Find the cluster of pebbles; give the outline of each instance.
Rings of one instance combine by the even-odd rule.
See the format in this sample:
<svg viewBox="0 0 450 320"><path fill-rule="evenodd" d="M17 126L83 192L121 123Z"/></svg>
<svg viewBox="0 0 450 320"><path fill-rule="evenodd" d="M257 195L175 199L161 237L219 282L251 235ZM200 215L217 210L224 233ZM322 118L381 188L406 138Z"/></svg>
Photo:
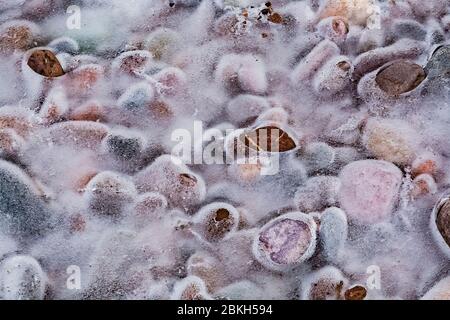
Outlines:
<svg viewBox="0 0 450 320"><path fill-rule="evenodd" d="M383 299L450 299L450 3L446 0L272 0L166 0L106 1L2 0L0 10L0 299L333 299L344 300ZM278 173L263 175L263 162L185 163L173 159L171 133L180 128L192 131L193 121L202 121L205 136L213 130L238 132L214 142L226 159L238 149L252 149L279 156ZM279 132L277 149L260 145L258 135L264 130ZM78 28L68 20L81 19ZM80 9L65 12L71 4Z"/></svg>

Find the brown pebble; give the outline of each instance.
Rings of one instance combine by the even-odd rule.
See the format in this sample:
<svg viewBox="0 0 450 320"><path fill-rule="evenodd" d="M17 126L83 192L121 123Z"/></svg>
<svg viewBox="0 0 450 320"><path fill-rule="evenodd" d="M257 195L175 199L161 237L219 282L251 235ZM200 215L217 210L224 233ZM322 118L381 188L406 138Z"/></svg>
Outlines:
<svg viewBox="0 0 450 320"><path fill-rule="evenodd" d="M190 174L184 173L183 173L179 175L180 181L180 183L184 186L193 187L196 185L197 181L196 177Z"/></svg>
<svg viewBox="0 0 450 320"><path fill-rule="evenodd" d="M105 118L105 111L102 105L99 104L95 102L90 102L77 108L73 110L70 114L69 118L70 120L83 121L94 121L94 122L98 121L102 122Z"/></svg>
<svg viewBox="0 0 450 320"><path fill-rule="evenodd" d="M367 291L365 287L358 285L356 285L346 290L344 296L346 301L347 300L364 300L367 295Z"/></svg>
<svg viewBox="0 0 450 320"><path fill-rule="evenodd" d="M70 97L75 97L86 96L91 94L96 85L104 78L105 70L102 66L95 64L87 64L79 67L67 74L67 77L64 78L64 85Z"/></svg>
<svg viewBox="0 0 450 320"><path fill-rule="evenodd" d="M28 65L32 70L41 75L47 77L52 78L61 76L65 74L65 73L58 59L52 52L48 50L43 49L41 50L37 50L33 52L30 56L28 60Z"/></svg>
<svg viewBox="0 0 450 320"><path fill-rule="evenodd" d="M144 67L148 60L146 56L135 54L137 55L130 55L124 58L121 63L120 68L120 70L128 74L133 75L138 71L141 71Z"/></svg>
<svg viewBox="0 0 450 320"><path fill-rule="evenodd" d="M395 96L411 91L417 87L426 78L426 74L422 67L414 63L403 60L398 60L382 68L378 73L376 77L376 82L381 89L390 95Z"/></svg>
<svg viewBox="0 0 450 320"><path fill-rule="evenodd" d="M30 122L31 121L24 116L17 115L17 116L10 114L1 114L0 117L0 129L3 129L8 128L12 129L18 134L23 137L27 136L32 132L34 128L34 124Z"/></svg>
<svg viewBox="0 0 450 320"><path fill-rule="evenodd" d="M79 214L75 214L70 217L70 228L71 232L81 232L85 231L86 227L86 222L85 218L82 214L78 213Z"/></svg>
<svg viewBox="0 0 450 320"><path fill-rule="evenodd" d="M28 49L32 46L33 37L33 33L30 27L23 25L12 25L7 28L0 36L0 54L12 54L15 50L19 50L24 51Z"/></svg>
<svg viewBox="0 0 450 320"><path fill-rule="evenodd" d="M339 17L337 17L332 20L332 28L335 33L339 35L344 35L348 34L349 30L349 26L347 21L343 18Z"/></svg>
<svg viewBox="0 0 450 320"><path fill-rule="evenodd" d="M349 71L351 68L351 64L349 62L345 61L341 61L337 63L337 67L344 71Z"/></svg>
<svg viewBox="0 0 450 320"><path fill-rule="evenodd" d="M276 24L280 24L283 23L283 19L281 15L278 13L275 12L271 14L268 18L269 21Z"/></svg>
<svg viewBox="0 0 450 320"><path fill-rule="evenodd" d="M207 240L211 242L215 242L222 239L231 229L235 223L232 216L228 210L224 208L220 208L214 213L206 223L206 236Z"/></svg>
<svg viewBox="0 0 450 320"><path fill-rule="evenodd" d="M325 279L321 279L312 285L309 296L309 299L314 300L326 300L332 297L337 300L341 299L340 298L343 285L343 281L337 282L331 279Z"/></svg>
<svg viewBox="0 0 450 320"><path fill-rule="evenodd" d="M197 300L205 300L201 293L201 289L195 284L190 284L190 285L186 287L186 289L182 292L181 296L181 300L190 300L194 301Z"/></svg>
<svg viewBox="0 0 450 320"><path fill-rule="evenodd" d="M166 102L159 100L158 100L149 104L148 108L151 114L151 117L155 119L162 120L166 120L170 119L173 115L173 112L171 108Z"/></svg>
<svg viewBox="0 0 450 320"><path fill-rule="evenodd" d="M245 135L240 139L244 138L244 142L246 147L254 150L272 152L285 152L293 149L297 147L297 144L289 134L283 130L277 127L273 126L265 126L256 129ZM276 139L275 141L272 141L272 137Z"/></svg>

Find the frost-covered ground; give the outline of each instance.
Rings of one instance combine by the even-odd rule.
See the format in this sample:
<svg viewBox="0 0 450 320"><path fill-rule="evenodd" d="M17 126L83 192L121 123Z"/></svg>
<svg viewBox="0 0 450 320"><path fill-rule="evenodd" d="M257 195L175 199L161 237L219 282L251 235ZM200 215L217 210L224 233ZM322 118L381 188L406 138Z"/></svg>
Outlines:
<svg viewBox="0 0 450 320"><path fill-rule="evenodd" d="M274 0L270 2L255 0L1 0L0 13L0 299L450 299L450 157L450 4L448 0ZM256 156L238 152L261 150ZM267 131L276 135L263 141ZM275 171L266 170L275 163Z"/></svg>

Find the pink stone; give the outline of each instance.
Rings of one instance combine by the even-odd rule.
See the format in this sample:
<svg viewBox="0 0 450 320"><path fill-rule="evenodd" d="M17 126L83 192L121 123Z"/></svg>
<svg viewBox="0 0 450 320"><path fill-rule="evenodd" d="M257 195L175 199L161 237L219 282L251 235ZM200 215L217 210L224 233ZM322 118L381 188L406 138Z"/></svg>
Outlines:
<svg viewBox="0 0 450 320"><path fill-rule="evenodd" d="M397 199L402 179L402 171L397 167L389 162L378 160L362 160L351 163L343 168L340 174L341 183L342 183L339 195L340 205L346 212L350 219L362 224L371 224L379 222L389 217L393 209Z"/></svg>

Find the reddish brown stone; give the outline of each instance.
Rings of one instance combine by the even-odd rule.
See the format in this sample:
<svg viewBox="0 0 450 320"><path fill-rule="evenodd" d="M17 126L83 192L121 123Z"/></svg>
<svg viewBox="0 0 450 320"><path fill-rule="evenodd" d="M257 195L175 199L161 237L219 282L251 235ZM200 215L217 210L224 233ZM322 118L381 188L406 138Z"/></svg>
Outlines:
<svg viewBox="0 0 450 320"><path fill-rule="evenodd" d="M399 60L384 67L379 71L376 77L376 82L381 89L391 96L396 96L413 90L426 78L426 74L422 67L414 63L403 60Z"/></svg>
<svg viewBox="0 0 450 320"><path fill-rule="evenodd" d="M59 61L55 55L51 51L42 49L44 50L37 50L32 53L28 60L28 65L32 70L41 75L47 77L52 78L61 76L65 74L65 73Z"/></svg>
<svg viewBox="0 0 450 320"><path fill-rule="evenodd" d="M367 290L363 286L357 285L346 290L344 295L346 300L364 300L367 295Z"/></svg>
<svg viewBox="0 0 450 320"><path fill-rule="evenodd" d="M240 137L244 142L246 147L255 150L259 151L276 152L285 152L296 148L297 145L293 138L286 132L278 127L272 126L265 126L256 129ZM273 141L271 140L276 139Z"/></svg>
<svg viewBox="0 0 450 320"><path fill-rule="evenodd" d="M207 240L211 242L215 242L221 239L229 232L235 223L233 217L227 209L221 208L211 214L206 223L206 236Z"/></svg>
<svg viewBox="0 0 450 320"><path fill-rule="evenodd" d="M30 27L23 25L14 25L7 28L0 36L0 54L10 54L16 50L24 51L31 48L33 40L33 33Z"/></svg>

